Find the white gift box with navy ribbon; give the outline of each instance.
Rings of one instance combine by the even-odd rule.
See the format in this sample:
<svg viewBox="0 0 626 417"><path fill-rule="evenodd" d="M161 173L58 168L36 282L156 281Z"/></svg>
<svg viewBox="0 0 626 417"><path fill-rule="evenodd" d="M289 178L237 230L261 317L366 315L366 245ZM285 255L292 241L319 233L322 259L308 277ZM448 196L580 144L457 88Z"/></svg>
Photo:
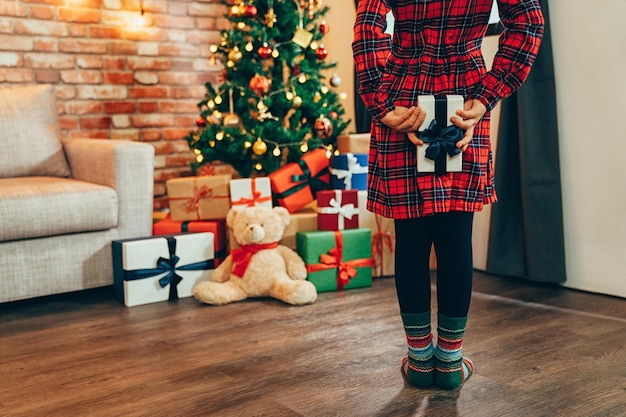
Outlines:
<svg viewBox="0 0 626 417"><path fill-rule="evenodd" d="M180 298L192 296L195 285L201 281L208 280L215 267L214 250L214 234L209 232L202 232L112 241L115 297L129 307L164 301L174 301Z"/></svg>
<svg viewBox="0 0 626 417"><path fill-rule="evenodd" d="M345 153L331 156L329 171L331 175L331 189L354 190L367 190L367 184L368 160L368 154L362 154Z"/></svg>
<svg viewBox="0 0 626 417"><path fill-rule="evenodd" d="M431 173L442 174L446 172L462 172L462 152L456 146L456 142L462 139L464 131L451 123L450 118L455 115L457 110L463 109L464 99L461 95L445 95L439 96L425 95L418 97L418 103L426 113L426 118L422 125L422 129L416 133L425 143L417 146L417 172L422 173Z"/></svg>

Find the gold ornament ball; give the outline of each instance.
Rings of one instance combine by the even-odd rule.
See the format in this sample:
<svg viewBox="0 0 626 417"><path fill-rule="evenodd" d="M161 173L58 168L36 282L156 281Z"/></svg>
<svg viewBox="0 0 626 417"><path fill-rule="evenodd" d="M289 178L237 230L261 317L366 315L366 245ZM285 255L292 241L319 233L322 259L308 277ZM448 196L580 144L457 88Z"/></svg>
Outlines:
<svg viewBox="0 0 626 417"><path fill-rule="evenodd" d="M242 60L243 56L242 52L237 48L230 51L228 55L229 60L230 60L236 63L240 62Z"/></svg>
<svg viewBox="0 0 626 417"><path fill-rule="evenodd" d="M264 155L267 151L267 145L263 140L257 139L254 143L252 147L253 153L260 156L260 155Z"/></svg>
<svg viewBox="0 0 626 417"><path fill-rule="evenodd" d="M302 105L303 101L301 97L299 96L295 96L293 99L292 103L292 107L294 108L298 108Z"/></svg>
<svg viewBox="0 0 626 417"><path fill-rule="evenodd" d="M239 126L241 122L241 118L237 114L233 113L229 113L223 116L223 125L227 127L235 127Z"/></svg>

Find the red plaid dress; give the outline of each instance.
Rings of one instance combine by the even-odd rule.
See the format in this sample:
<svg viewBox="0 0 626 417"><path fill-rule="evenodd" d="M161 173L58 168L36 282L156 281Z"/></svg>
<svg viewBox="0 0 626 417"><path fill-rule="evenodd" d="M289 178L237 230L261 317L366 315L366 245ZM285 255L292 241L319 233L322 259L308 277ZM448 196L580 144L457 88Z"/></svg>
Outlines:
<svg viewBox="0 0 626 417"><path fill-rule="evenodd" d="M386 33L386 18L392 0L360 0L354 30L353 53L360 84L360 94L373 116L369 160L368 209L383 216L398 219L413 218L451 211L479 212L484 204L496 202L493 174L489 112L499 100L512 94L526 79L537 54L543 31L543 19L538 0L497 0L501 19L506 30L500 37L498 50L491 71L486 71L480 45L486 31L493 0L396 0L393 10L395 19L393 40ZM418 104L417 95L460 94L466 99L479 99L489 111L475 127L473 139L463 156L463 172L439 175L416 173L416 147L410 143L405 134L394 130L378 121L396 105L409 107Z"/></svg>

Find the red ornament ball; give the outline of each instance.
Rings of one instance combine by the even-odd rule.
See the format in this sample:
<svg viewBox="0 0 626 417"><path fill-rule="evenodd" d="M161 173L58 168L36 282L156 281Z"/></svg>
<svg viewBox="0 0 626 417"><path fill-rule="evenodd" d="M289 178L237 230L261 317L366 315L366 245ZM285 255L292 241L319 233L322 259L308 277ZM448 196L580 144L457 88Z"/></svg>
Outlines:
<svg viewBox="0 0 626 417"><path fill-rule="evenodd" d="M271 87L271 79L261 75L256 74L250 79L248 87L251 91L260 96L268 93Z"/></svg>
<svg viewBox="0 0 626 417"><path fill-rule="evenodd" d="M329 112L329 115L331 119L335 119L335 121L338 117L338 113L334 111L330 111L332 112Z"/></svg>
<svg viewBox="0 0 626 417"><path fill-rule="evenodd" d="M330 32L330 28L328 24L325 20L323 20L320 22L320 26L319 28L321 33L324 35L328 34Z"/></svg>
<svg viewBox="0 0 626 417"><path fill-rule="evenodd" d="M323 46L325 45L321 45L315 50L315 54L318 59L325 59L328 55L328 50Z"/></svg>
<svg viewBox="0 0 626 417"><path fill-rule="evenodd" d="M272 56L273 49L272 51L272 49L265 41L262 46L257 51L259 55L262 59L266 59Z"/></svg>
<svg viewBox="0 0 626 417"><path fill-rule="evenodd" d="M251 4L243 6L243 16L247 18L255 18L258 12L257 7Z"/></svg>
<svg viewBox="0 0 626 417"><path fill-rule="evenodd" d="M206 127L207 123L207 121L200 115L198 115L196 119L196 125L201 128Z"/></svg>
<svg viewBox="0 0 626 417"><path fill-rule="evenodd" d="M333 131L333 125L330 119L322 115L321 115L314 121L314 129L316 133L320 138L324 139L329 138Z"/></svg>

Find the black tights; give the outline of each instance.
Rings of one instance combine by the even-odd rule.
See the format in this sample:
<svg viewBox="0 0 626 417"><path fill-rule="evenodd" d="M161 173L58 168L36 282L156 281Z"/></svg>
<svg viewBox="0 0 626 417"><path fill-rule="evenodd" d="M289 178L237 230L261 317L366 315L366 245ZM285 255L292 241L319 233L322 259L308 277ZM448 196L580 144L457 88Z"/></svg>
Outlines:
<svg viewBox="0 0 626 417"><path fill-rule="evenodd" d="M473 212L448 212L420 218L395 221L396 246L395 253L395 281L401 313L422 313L430 310L431 298L429 259L431 247L434 242L437 259L437 301L439 313L452 317L466 317L469 309L472 287L473 270L472 253L472 234Z"/></svg>

